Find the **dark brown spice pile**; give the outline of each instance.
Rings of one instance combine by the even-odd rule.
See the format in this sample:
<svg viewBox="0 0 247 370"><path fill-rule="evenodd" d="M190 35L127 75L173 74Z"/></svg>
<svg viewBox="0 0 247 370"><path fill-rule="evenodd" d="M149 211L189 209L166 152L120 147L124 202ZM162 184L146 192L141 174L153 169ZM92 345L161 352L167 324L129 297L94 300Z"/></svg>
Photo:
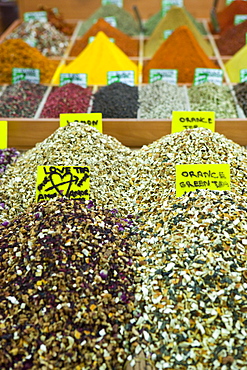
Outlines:
<svg viewBox="0 0 247 370"><path fill-rule="evenodd" d="M247 22L247 20L237 25L233 26L225 31L216 42L218 48L222 56L223 55L233 55L244 46L246 45Z"/></svg>
<svg viewBox="0 0 247 370"><path fill-rule="evenodd" d="M88 108L92 92L91 88L84 88L78 85L71 83L69 83L59 88L55 88L49 96L45 104L40 117L47 118L59 118L60 113L76 113L78 112L83 113L87 113Z"/></svg>
<svg viewBox="0 0 247 370"><path fill-rule="evenodd" d="M119 218L117 210L107 211L96 207L92 202L58 199L59 200L36 204L19 218L9 223L5 222L0 228L0 370L23 369L123 369L132 328L130 321L133 317L135 287L134 282L135 271L134 266L136 251L131 241L135 234L135 229L131 215L124 219Z"/></svg>
<svg viewBox="0 0 247 370"><path fill-rule="evenodd" d="M0 106L0 116L8 118L9 117L17 117L30 118L34 117L40 103L47 88L46 86L39 84L32 83L29 81L25 81L23 80L16 84L7 86L4 92L1 97Z"/></svg>

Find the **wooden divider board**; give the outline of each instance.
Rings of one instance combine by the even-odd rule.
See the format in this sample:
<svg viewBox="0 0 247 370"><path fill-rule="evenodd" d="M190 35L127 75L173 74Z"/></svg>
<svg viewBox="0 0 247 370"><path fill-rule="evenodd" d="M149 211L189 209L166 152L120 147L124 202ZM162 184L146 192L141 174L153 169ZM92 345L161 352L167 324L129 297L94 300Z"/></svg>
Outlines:
<svg viewBox="0 0 247 370"><path fill-rule="evenodd" d="M45 6L50 7L58 7L60 11L66 19L87 19L95 10L101 6L101 0L60 0L59 2L56 0L43 0L39 2L36 2L32 0L17 0L17 1L21 18L24 12L33 11L37 10L37 7L39 3ZM129 11L133 13L133 5L137 6L143 19L146 19L158 12L161 8L161 0L123 0L124 8ZM184 4L188 11L192 13L195 17L200 18L209 18L210 12L213 2L213 0L184 0ZM223 9L225 5L225 0L220 0L218 6L217 10Z"/></svg>

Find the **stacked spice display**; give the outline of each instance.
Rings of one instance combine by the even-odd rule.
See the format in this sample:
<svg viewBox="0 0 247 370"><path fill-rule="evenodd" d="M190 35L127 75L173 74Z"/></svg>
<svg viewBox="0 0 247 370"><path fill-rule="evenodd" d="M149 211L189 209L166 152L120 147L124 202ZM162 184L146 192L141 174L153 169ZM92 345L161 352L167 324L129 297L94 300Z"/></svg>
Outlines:
<svg viewBox="0 0 247 370"><path fill-rule="evenodd" d="M223 33L220 35L219 39L216 39L216 43L220 53L223 56L236 54L240 49L246 45L247 22L247 20L237 25L235 25L228 29Z"/></svg>
<svg viewBox="0 0 247 370"><path fill-rule="evenodd" d="M138 80L138 65L130 59L118 46L111 42L109 38L101 31L99 31L92 43L88 44L84 50L80 53L76 59L72 61L67 65L62 66L59 71L59 73L86 73L88 76L88 85L107 85L107 71L134 71L135 79L136 84ZM54 78L54 83L59 83L59 76L57 72Z"/></svg>
<svg viewBox="0 0 247 370"><path fill-rule="evenodd" d="M149 73L150 69L178 69L178 82L185 83L192 83L193 81L195 68L218 68L213 61L210 60L198 43L191 31L187 26L181 26L172 33L167 40L163 42L150 61L144 64L143 73L143 82L147 83L149 80Z"/></svg>
<svg viewBox="0 0 247 370"><path fill-rule="evenodd" d="M48 56L63 56L64 53L69 43L69 38L58 30L48 22L30 21L21 23L17 28L6 37L6 39L22 39L29 44L34 47L38 49L43 55Z"/></svg>
<svg viewBox="0 0 247 370"><path fill-rule="evenodd" d="M73 56L78 56L81 51L88 45L90 38L96 36L98 32L103 31L107 37L112 38L114 42L126 55L131 56L139 56L139 41L134 39L133 39L116 28L111 26L108 22L101 18L80 38L80 39L76 40L71 50L70 55Z"/></svg>
<svg viewBox="0 0 247 370"><path fill-rule="evenodd" d="M50 83L52 78L59 63L58 61L50 60L41 54L37 49L30 46L27 43L20 39L10 39L12 40L7 40L0 44L0 83L6 83L10 84L12 81L12 68L25 68L40 69L40 83Z"/></svg>
<svg viewBox="0 0 247 370"><path fill-rule="evenodd" d="M181 26L187 26L202 49L203 49L207 56L213 55L213 49L209 42L205 40L201 33L198 30L196 26L191 19L184 8L174 6L169 10L165 16L161 18L159 22L151 34L150 37L145 44L144 51L145 57L152 57L164 41L164 31L173 31ZM188 46L185 43L184 48L180 49L180 53L183 53L184 49ZM176 42L173 47L176 49Z"/></svg>
<svg viewBox="0 0 247 370"><path fill-rule="evenodd" d="M65 369L91 369L122 369L129 353L130 339L133 335L131 322L133 317L135 287L135 261L137 253L133 240L134 229L131 217L123 219L118 216L117 210L109 211L95 207L91 202L85 204L83 201L58 199L57 201L35 205L10 224L0 227L1 240L0 245L0 281L1 287L0 298L1 306L0 365L1 369L10 369L18 366L26 369L59 367Z"/></svg>
<svg viewBox="0 0 247 370"><path fill-rule="evenodd" d="M37 110L45 92L47 89L47 87L43 85L32 83L28 81L21 81L15 84L7 86L2 95L0 101L0 116L7 118L14 117L18 117L33 118Z"/></svg>
<svg viewBox="0 0 247 370"><path fill-rule="evenodd" d="M60 113L76 113L78 112L83 113L87 113L92 92L91 88L84 88L78 85L71 83L69 83L61 87L54 88L54 91L51 92L46 101L41 113L40 118L59 118Z"/></svg>

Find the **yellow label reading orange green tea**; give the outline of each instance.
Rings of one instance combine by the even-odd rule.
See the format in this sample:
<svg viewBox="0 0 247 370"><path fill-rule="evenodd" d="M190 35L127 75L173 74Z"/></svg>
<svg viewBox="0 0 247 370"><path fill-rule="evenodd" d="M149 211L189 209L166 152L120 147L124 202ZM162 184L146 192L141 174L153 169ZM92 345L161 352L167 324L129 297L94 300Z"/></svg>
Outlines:
<svg viewBox="0 0 247 370"><path fill-rule="evenodd" d="M60 115L60 127L63 127L72 122L75 122L84 123L96 128L97 129L102 133L103 132L102 117L102 113L63 113L61 114Z"/></svg>
<svg viewBox="0 0 247 370"><path fill-rule="evenodd" d="M0 149L6 149L8 144L8 125L7 121L0 121Z"/></svg>
<svg viewBox="0 0 247 370"><path fill-rule="evenodd" d="M186 129L192 129L196 128L201 127L209 129L214 132L215 130L215 112L205 111L197 111L199 112L191 111L173 111L172 116L172 133L178 132L182 131Z"/></svg>
<svg viewBox="0 0 247 370"><path fill-rule="evenodd" d="M37 171L36 194L36 202L47 200L58 197L65 197L71 199L89 199L90 183L90 167L86 166L38 166Z"/></svg>
<svg viewBox="0 0 247 370"><path fill-rule="evenodd" d="M185 165L176 165L176 196L179 197L188 192L194 191L198 189L206 189L222 191L226 190L230 191L230 185L231 181L230 176L230 164L187 164Z"/></svg>

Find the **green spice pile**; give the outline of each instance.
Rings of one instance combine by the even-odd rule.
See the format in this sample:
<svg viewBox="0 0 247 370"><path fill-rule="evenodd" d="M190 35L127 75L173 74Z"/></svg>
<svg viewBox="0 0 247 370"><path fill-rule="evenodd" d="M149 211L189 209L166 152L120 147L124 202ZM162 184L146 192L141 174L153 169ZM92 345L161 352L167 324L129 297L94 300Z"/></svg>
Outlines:
<svg viewBox="0 0 247 370"><path fill-rule="evenodd" d="M117 25L116 27L120 30L126 34L131 36L140 34L138 24L130 13L114 4L107 4L99 8L82 24L80 30L79 28L78 36L82 36L99 18L114 17L116 21Z"/></svg>
<svg viewBox="0 0 247 370"><path fill-rule="evenodd" d="M213 83L206 83L196 86L192 86L188 91L190 102L191 110L198 111L215 111L215 117L220 119L229 118L238 118L235 101L233 97L228 86L223 85L219 86Z"/></svg>
<svg viewBox="0 0 247 370"><path fill-rule="evenodd" d="M132 348L132 353L136 355L143 351L148 360L158 369L208 369L212 370L225 369L245 369L247 361L246 344L247 328L247 252L247 202L245 197L229 192L198 191L179 197L160 202L155 220L149 221L149 233L143 230L143 237L138 246L142 255L137 271L139 278L142 282L137 289L136 300L139 304L136 310L137 318L137 327L141 333L139 345Z"/></svg>
<svg viewBox="0 0 247 370"><path fill-rule="evenodd" d="M5 209L0 210L0 221L10 220L16 217L35 201L35 193L37 169L38 165L90 166L90 199L95 199L98 203L103 205L108 208L117 208L125 214L128 213L128 206L129 202L126 191L129 187L129 181L130 175L133 171L131 161L132 153L130 149L124 146L114 138L100 133L97 129L90 127L89 125L77 123L72 123L65 127L57 129L52 135L21 156L15 164L9 166L2 178L0 192L0 202L4 202L6 205Z"/></svg>
<svg viewBox="0 0 247 370"><path fill-rule="evenodd" d="M162 11L159 11L159 12L150 17L145 23L144 27L145 29L145 34L149 36L150 35L152 34L158 24L162 19L163 18L162 13ZM203 24L195 19L190 12L185 9L187 8L182 7L182 10L186 16L190 18L190 19L196 27L200 33L204 35L207 33ZM174 24L176 23L176 19L174 16ZM172 30L174 28L173 26Z"/></svg>
<svg viewBox="0 0 247 370"><path fill-rule="evenodd" d="M190 110L188 105L188 101L187 90L185 86L181 87L174 85L169 84L163 81L157 81L147 85L140 86L139 91L140 119L166 119L170 119L172 115L172 111L183 111Z"/></svg>
<svg viewBox="0 0 247 370"><path fill-rule="evenodd" d="M30 45L37 48L43 55L48 56L62 56L68 46L69 42L69 38L58 30L48 22L40 22L36 20L35 21L25 22L21 23L16 29L5 38L8 39L21 39L26 42Z"/></svg>
<svg viewBox="0 0 247 370"><path fill-rule="evenodd" d="M237 84L233 87L236 94L236 97L238 101L238 103L243 110L247 118L247 83L245 82Z"/></svg>
<svg viewBox="0 0 247 370"><path fill-rule="evenodd" d="M120 83L113 83L109 85L103 87L98 91L94 94L93 101L93 105L92 112L98 112L102 113L102 118L137 118L138 104L138 88L135 86L130 86L124 83L118 82Z"/></svg>
<svg viewBox="0 0 247 370"><path fill-rule="evenodd" d="M45 92L47 90L46 86L39 84L32 83L29 81L24 81L24 80L12 85L8 85L1 96L0 105L0 116L5 118L14 117L33 118L37 110Z"/></svg>
<svg viewBox="0 0 247 370"><path fill-rule="evenodd" d="M0 228L1 241L0 246L0 368L9 370L18 368L25 369L96 369L100 370L111 369L122 369L126 359L131 335L133 337L131 320L133 316L135 285L135 257L136 249L133 245L132 239L134 232L132 218L121 219L117 214L117 210L109 211L95 207L91 202L59 199L54 201L40 203L27 210L22 216Z"/></svg>

